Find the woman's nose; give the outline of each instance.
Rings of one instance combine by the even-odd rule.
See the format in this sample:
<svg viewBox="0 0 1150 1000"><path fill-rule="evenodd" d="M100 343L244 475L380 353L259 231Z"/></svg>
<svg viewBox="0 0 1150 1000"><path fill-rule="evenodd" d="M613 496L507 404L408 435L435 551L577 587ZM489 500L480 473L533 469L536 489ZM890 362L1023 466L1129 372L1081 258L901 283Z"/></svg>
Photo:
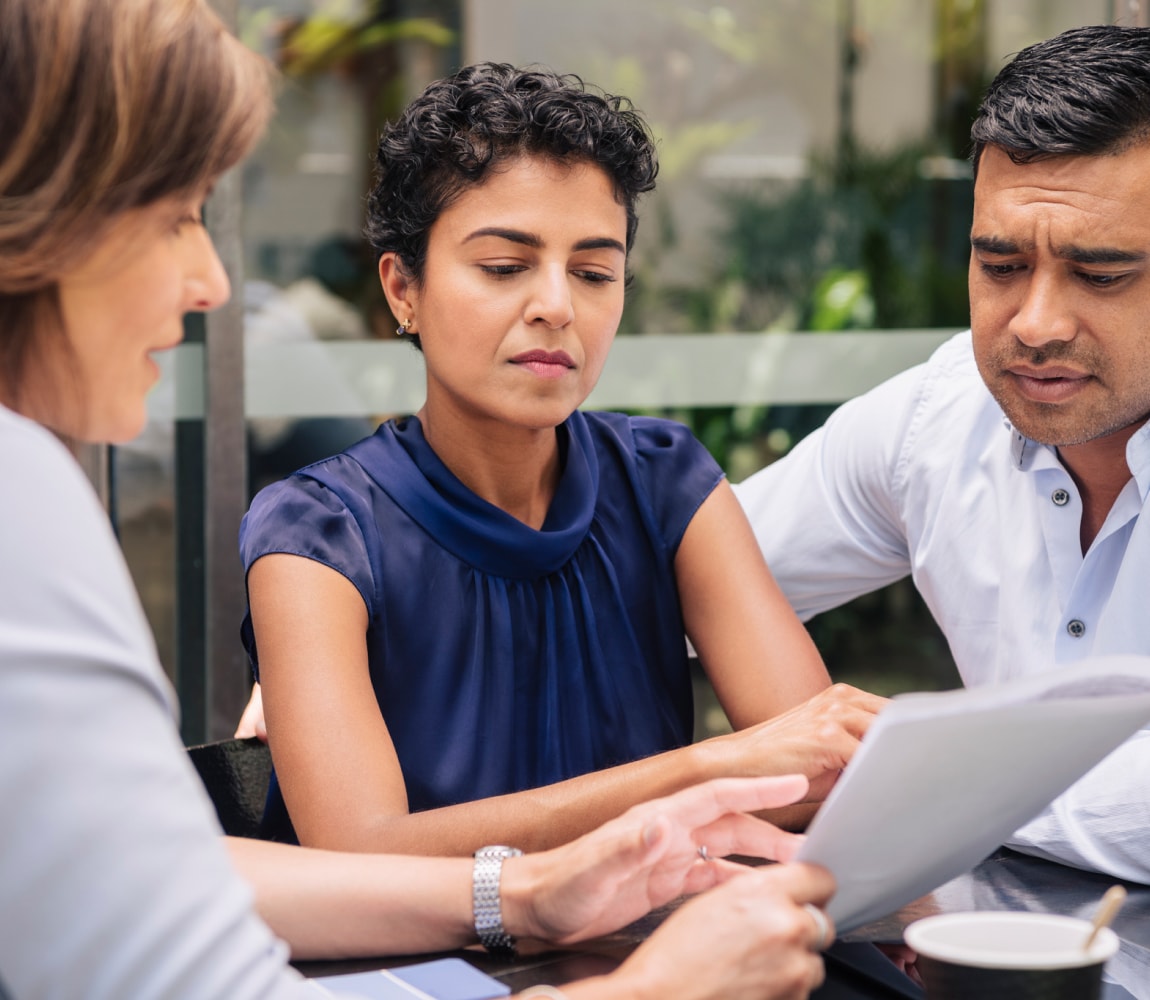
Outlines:
<svg viewBox="0 0 1150 1000"><path fill-rule="evenodd" d="M188 311L209 311L223 305L230 298L230 283L224 267L207 230L201 226L197 226L188 234L189 246L188 271L185 279L189 302Z"/></svg>
<svg viewBox="0 0 1150 1000"><path fill-rule="evenodd" d="M540 322L552 329L559 329L571 323L574 317L573 303L566 268L542 269L534 285L527 312L527 322L532 323Z"/></svg>

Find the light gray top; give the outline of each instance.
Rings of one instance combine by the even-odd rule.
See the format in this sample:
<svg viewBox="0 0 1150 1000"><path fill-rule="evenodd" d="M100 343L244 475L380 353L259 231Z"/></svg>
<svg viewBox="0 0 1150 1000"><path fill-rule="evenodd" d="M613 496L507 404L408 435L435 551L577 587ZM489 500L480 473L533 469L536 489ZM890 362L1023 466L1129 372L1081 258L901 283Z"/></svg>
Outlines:
<svg viewBox="0 0 1150 1000"><path fill-rule="evenodd" d="M85 478L66 450L41 427L0 407L0 823L0 988L17 1000L45 998L312 998L323 993L286 966L286 949L253 912L251 891L233 870L214 813L177 734L173 694L160 668L150 633L110 526Z"/></svg>

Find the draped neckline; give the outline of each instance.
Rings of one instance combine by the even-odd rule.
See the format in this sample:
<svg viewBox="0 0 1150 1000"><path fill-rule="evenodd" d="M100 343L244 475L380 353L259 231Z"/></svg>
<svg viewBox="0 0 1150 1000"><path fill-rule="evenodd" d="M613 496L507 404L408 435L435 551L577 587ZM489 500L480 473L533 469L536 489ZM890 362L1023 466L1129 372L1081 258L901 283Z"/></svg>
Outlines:
<svg viewBox="0 0 1150 1000"><path fill-rule="evenodd" d="M557 428L562 468L556 492L542 527L536 530L475 494L455 476L428 444L418 417L410 416L386 422L371 436L347 450L375 483L424 530L458 558L482 572L502 577L533 579L555 572L568 562L589 532L596 505L599 481L598 459L583 415L577 411Z"/></svg>

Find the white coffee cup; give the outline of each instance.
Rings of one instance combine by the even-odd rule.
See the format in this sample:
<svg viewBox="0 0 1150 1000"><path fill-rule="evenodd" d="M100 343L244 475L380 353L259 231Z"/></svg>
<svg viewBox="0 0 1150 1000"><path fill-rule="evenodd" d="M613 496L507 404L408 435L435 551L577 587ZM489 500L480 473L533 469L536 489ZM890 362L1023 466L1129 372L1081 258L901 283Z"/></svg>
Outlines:
<svg viewBox="0 0 1150 1000"><path fill-rule="evenodd" d="M984 911L938 915L920 920L905 928L906 944L919 955L917 964L930 1000L952 1000L975 997L985 1000L1038 996L1052 1000L1090 1000L1100 994L1104 963L1117 952L1120 941L1112 931L1105 927L1095 937L1089 949L1083 948L1093 928L1088 920L1045 913Z"/></svg>

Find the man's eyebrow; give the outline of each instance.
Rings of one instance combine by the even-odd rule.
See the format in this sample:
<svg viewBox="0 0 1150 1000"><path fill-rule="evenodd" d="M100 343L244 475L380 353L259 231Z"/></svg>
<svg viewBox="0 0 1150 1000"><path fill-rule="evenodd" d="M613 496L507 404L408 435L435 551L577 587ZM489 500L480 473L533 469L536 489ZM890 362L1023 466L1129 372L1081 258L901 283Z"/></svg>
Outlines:
<svg viewBox="0 0 1150 1000"><path fill-rule="evenodd" d="M468 234L464 242L487 237L493 237L533 248L543 247L543 240L536 234L520 230L501 227L483 227ZM588 237L575 243L573 250L578 251L601 249L612 249L626 255L625 246L619 241L611 237Z"/></svg>
<svg viewBox="0 0 1150 1000"><path fill-rule="evenodd" d="M1057 255L1063 259L1082 264L1119 264L1144 262L1147 258L1146 252L1104 247L1080 247L1073 244L1058 250Z"/></svg>
<svg viewBox="0 0 1150 1000"><path fill-rule="evenodd" d="M1013 241L998 237L972 236L970 242L973 249L994 255L1007 256L1017 254L1032 249L1034 245L1023 246Z"/></svg>
<svg viewBox="0 0 1150 1000"><path fill-rule="evenodd" d="M1064 260L1084 265L1141 263L1149 259L1146 252L1107 247L1084 247L1071 244L1055 249L1056 256ZM992 255L1003 256L1032 252L1035 246L1031 243L1020 244L1005 238L972 236L970 241L973 249Z"/></svg>

